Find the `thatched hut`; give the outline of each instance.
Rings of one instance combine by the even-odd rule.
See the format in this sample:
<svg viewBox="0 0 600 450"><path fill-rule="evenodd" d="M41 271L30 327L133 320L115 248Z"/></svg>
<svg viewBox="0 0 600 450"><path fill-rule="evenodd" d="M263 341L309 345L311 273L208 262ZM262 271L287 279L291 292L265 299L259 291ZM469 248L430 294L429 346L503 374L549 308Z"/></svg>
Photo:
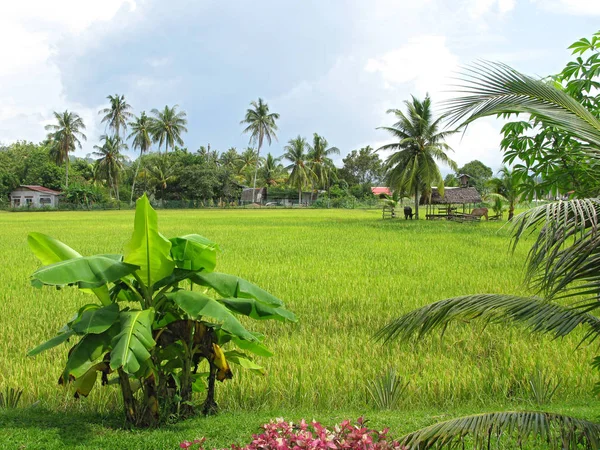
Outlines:
<svg viewBox="0 0 600 450"><path fill-rule="evenodd" d="M473 187L445 187L443 196L441 196L437 188L432 188L431 195L424 195L421 199L421 204L426 206L426 214L428 218L434 218L438 216L446 215L462 205L462 212L464 213L468 210L472 209L475 205L482 202L481 194Z"/></svg>

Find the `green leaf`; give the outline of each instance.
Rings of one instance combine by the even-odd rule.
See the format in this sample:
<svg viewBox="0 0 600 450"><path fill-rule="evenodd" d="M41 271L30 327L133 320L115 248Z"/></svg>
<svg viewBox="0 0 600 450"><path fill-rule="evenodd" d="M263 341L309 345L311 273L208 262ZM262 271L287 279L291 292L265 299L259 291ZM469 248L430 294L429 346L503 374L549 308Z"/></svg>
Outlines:
<svg viewBox="0 0 600 450"><path fill-rule="evenodd" d="M233 350L231 351L227 351L224 353L227 361L237 364L244 368L253 372L261 375L265 375L266 373L265 369L261 366L255 363L242 353Z"/></svg>
<svg viewBox="0 0 600 450"><path fill-rule="evenodd" d="M224 304L229 309L239 314L245 315L254 319L259 320L275 319L275 320L296 322L297 320L294 314L282 307L273 307L260 302L254 299L242 298L225 298L217 300Z"/></svg>
<svg viewBox="0 0 600 450"><path fill-rule="evenodd" d="M90 334L86 335L71 349L67 363L63 373L63 379L68 380L70 375L77 378L86 373L110 348L111 342L113 338L118 331L119 327L116 323L115 325L104 332L100 334Z"/></svg>
<svg viewBox="0 0 600 450"><path fill-rule="evenodd" d="M28 235L27 240L30 248L34 254L45 266L69 259L71 259L83 256L65 244L51 237L41 233L33 232Z"/></svg>
<svg viewBox="0 0 600 450"><path fill-rule="evenodd" d="M137 266L121 262L99 255L93 256L81 257L55 263L38 269L32 276L32 284L36 286L41 284L58 286L71 285L76 285L81 288L98 288L132 273L137 269Z"/></svg>
<svg viewBox="0 0 600 450"><path fill-rule="evenodd" d="M112 326L119 316L119 306L115 302L107 306L86 310L78 321L72 325L72 329L76 332L82 334L92 333L93 334L98 334L103 332Z"/></svg>
<svg viewBox="0 0 600 450"><path fill-rule="evenodd" d="M137 273L144 284L148 287L171 274L175 266L170 254L171 246L171 242L158 232L156 211L152 208L145 194L137 200L134 224L134 231L130 241L125 246L124 262L139 266Z"/></svg>
<svg viewBox="0 0 600 450"><path fill-rule="evenodd" d="M65 244L51 237L41 233L33 232L28 235L27 241L32 251L39 260L45 265L49 265L67 260L83 256ZM102 286L91 290L98 297L102 304L107 305L111 303L109 292L107 286Z"/></svg>
<svg viewBox="0 0 600 450"><path fill-rule="evenodd" d="M265 346L259 342L252 342L244 340L239 338L233 337L232 340L235 344L235 345L244 350L251 352L258 356L269 357L273 356L273 353Z"/></svg>
<svg viewBox="0 0 600 450"><path fill-rule="evenodd" d="M27 353L28 356L34 356L42 352L52 348L61 344L67 341L71 337L75 334L73 330L71 330L64 332L57 335L52 338L44 343L39 345Z"/></svg>
<svg viewBox="0 0 600 450"><path fill-rule="evenodd" d="M245 280L235 276L227 274L215 272L207 273L202 272L197 274L191 278L194 283L214 289L221 296L227 298L253 298L269 305L283 306L283 302L268 292Z"/></svg>
<svg viewBox="0 0 600 450"><path fill-rule="evenodd" d="M139 370L142 364L150 358L149 350L156 346L152 336L152 324L154 316L154 309L150 308L142 311L138 310L128 311L124 311L120 313L121 330L119 334L113 338L112 343L113 349L111 352L111 368L115 370L122 367L125 372L129 374L134 374Z"/></svg>
<svg viewBox="0 0 600 450"><path fill-rule="evenodd" d="M198 320L198 318L207 316L212 318L221 323L221 328L235 336L251 341L255 341L258 339L248 331L243 326L233 314L223 305L207 295L194 291L187 291L181 290L173 293L167 294L167 297L174 301L191 319Z"/></svg>
<svg viewBox="0 0 600 450"><path fill-rule="evenodd" d="M186 235L186 236L171 238L170 240L172 244L171 254L178 267L183 269L196 271L203 270L210 272L214 270L216 263L216 254L218 247L216 244L204 237L196 234Z"/></svg>

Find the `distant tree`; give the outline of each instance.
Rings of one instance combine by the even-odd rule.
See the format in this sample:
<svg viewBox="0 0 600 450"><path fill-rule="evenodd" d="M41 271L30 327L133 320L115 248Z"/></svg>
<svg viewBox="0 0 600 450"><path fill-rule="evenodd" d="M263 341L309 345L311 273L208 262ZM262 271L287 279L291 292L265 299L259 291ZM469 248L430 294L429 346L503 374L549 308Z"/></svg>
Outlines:
<svg viewBox="0 0 600 450"><path fill-rule="evenodd" d="M521 193L519 174L504 166L498 173L500 177L494 178L489 182L491 183L494 193L502 195L508 204L509 208L508 213L508 220L511 221L514 215L514 210L516 205L520 199Z"/></svg>
<svg viewBox="0 0 600 450"><path fill-rule="evenodd" d="M354 150L347 155L343 160L343 166L340 172L340 177L344 178L350 185L370 183L368 184L379 184L382 180L384 172L383 161L372 147L368 146L358 150Z"/></svg>
<svg viewBox="0 0 600 450"><path fill-rule="evenodd" d="M165 106L163 110L153 109L151 112L154 118L152 129L152 135L154 142L157 142L159 146L159 153L162 145L165 144L165 153L168 153L169 147L173 148L175 144L182 145L184 144L181 134L188 131L185 125L187 125L186 113L183 111L177 112L178 104L171 107Z"/></svg>
<svg viewBox="0 0 600 450"><path fill-rule="evenodd" d="M248 147L245 151L240 154L235 164L235 169L238 181L245 185L249 185L253 180L253 172L255 168L260 166L260 160L257 152L253 147Z"/></svg>
<svg viewBox="0 0 600 450"><path fill-rule="evenodd" d="M120 138L120 130L126 131L127 129L128 122L134 115L130 112L131 106L126 101L124 95L115 94L115 95L106 96L110 103L110 107L102 109L99 113L104 115L101 121L102 123L106 123L109 129L113 130L116 137Z"/></svg>
<svg viewBox="0 0 600 450"><path fill-rule="evenodd" d="M291 163L286 168L290 173L288 180L288 184L297 189L299 197L299 205L302 201L302 189L310 185L314 178L314 174L308 165L306 160L308 155L306 154L307 144L306 139L299 136L296 138L290 140L284 149L285 151L283 158L287 159Z"/></svg>
<svg viewBox="0 0 600 450"><path fill-rule="evenodd" d="M117 201L120 202L119 193L119 181L121 172L124 167L123 163L125 158L120 151L128 147L123 143L118 136L110 136L104 135L99 138L103 143L101 146L95 145L93 154L99 158L96 160L97 176L105 177L114 193Z"/></svg>
<svg viewBox="0 0 600 450"><path fill-rule="evenodd" d="M50 132L48 136L48 140L51 146L51 154L57 164L65 164L65 187L68 187L69 171L69 153L75 150L76 147L81 148L81 140L86 140L87 138L82 130L85 130L85 124L79 115L66 110L62 113L55 112L53 113L57 123L46 125L45 129Z"/></svg>
<svg viewBox="0 0 600 450"><path fill-rule="evenodd" d="M165 191L170 183L177 179L177 169L167 154L162 155L158 155L149 162L149 164L144 167L144 171L147 172L148 179L155 187L155 189L159 189L161 193L161 203L164 204L165 196Z"/></svg>
<svg viewBox="0 0 600 450"><path fill-rule="evenodd" d="M459 185L459 181L456 175L452 173L449 174L448 173L444 179L444 186L447 187L458 187Z"/></svg>
<svg viewBox="0 0 600 450"><path fill-rule="evenodd" d="M280 162L281 158L274 158L269 152L266 158L259 171L259 175L263 185L268 186L276 186L283 183L287 180L287 173L284 167Z"/></svg>
<svg viewBox="0 0 600 450"><path fill-rule="evenodd" d="M129 139L133 139L132 146L135 149L139 149L140 153L133 178L131 193L130 203L133 204L133 198L135 190L135 185L138 175L143 154L149 151L151 147L152 141L151 133L154 125L152 118L148 117L144 111L142 111L139 117L135 117L135 120L129 123L132 131L128 138Z"/></svg>
<svg viewBox="0 0 600 450"><path fill-rule="evenodd" d="M463 166L457 169L457 176L461 174L466 174L471 177L470 182L480 193L486 193L489 180L493 177L493 170L478 160L474 160L467 163Z"/></svg>
<svg viewBox="0 0 600 450"><path fill-rule="evenodd" d="M398 109L387 110L396 116L397 122L391 127L379 127L391 133L398 141L382 146L377 150L398 150L386 160L387 179L390 187L395 190L415 193L415 217L419 219L419 193L429 190L435 184L443 195L444 181L436 161L444 163L453 170L457 168L456 163L447 156L446 152L452 149L444 141L453 131L440 131L442 118L434 119L431 108L431 98L427 95L424 100L420 101L413 96L411 101L405 101L406 114Z"/></svg>
<svg viewBox="0 0 600 450"><path fill-rule="evenodd" d="M277 113L270 113L268 104L259 97L258 102L252 100L251 104L252 108L247 109L245 117L239 124L247 125L243 132L250 134L250 144L258 145L257 152L257 159L254 172L253 193L253 203L255 200L256 182L258 171L258 164L260 156L260 151L265 139L270 146L272 139L277 140L276 132L278 128L275 122L281 116Z"/></svg>
<svg viewBox="0 0 600 450"><path fill-rule="evenodd" d="M222 153L219 159L219 163L224 166L234 170L236 163L240 156L237 151L236 147L230 147L226 152Z"/></svg>
<svg viewBox="0 0 600 450"><path fill-rule="evenodd" d="M328 143L326 139L314 132L312 145L307 143L307 161L310 168L314 175L315 184L317 188L329 189L332 180L336 178L337 170L330 156L335 154L339 156L340 150L336 147L328 147Z"/></svg>

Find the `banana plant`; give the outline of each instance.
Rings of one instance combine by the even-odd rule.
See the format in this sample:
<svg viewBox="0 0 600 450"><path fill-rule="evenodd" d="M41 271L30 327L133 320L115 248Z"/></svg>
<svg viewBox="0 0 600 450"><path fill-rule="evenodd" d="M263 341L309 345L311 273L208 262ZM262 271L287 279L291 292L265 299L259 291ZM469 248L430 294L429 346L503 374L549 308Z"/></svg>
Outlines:
<svg viewBox="0 0 600 450"><path fill-rule="evenodd" d="M95 299L84 306L48 341L29 351L30 357L64 343L69 343L68 358L58 383L71 385L77 398L88 395L97 383L99 374L102 385L118 384L122 392L126 421L137 426L158 426L164 418L172 416L186 417L196 412L191 399L194 392L206 392L202 414L216 413L215 382L232 378L231 363L261 374L264 369L254 361L254 356L268 357L273 355L263 343L264 335L248 330L239 319L240 315L256 320L278 320L282 322L295 322L296 318L276 297L243 279L214 271L218 246L202 236L193 234L167 239L158 231L156 214L145 195L137 200L133 233L122 255L108 254L84 256L58 240L40 233L31 233L28 237L29 247L44 265L32 274L32 286L76 287Z"/></svg>

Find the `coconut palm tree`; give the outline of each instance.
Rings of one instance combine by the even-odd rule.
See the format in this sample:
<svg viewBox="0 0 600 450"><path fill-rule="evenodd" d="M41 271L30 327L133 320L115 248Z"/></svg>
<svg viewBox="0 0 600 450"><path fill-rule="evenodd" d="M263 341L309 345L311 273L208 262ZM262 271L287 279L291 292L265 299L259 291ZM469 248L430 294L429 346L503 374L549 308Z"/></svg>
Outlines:
<svg viewBox="0 0 600 450"><path fill-rule="evenodd" d="M513 245L517 245L521 238L537 231L537 237L527 257L526 279L538 297L495 294L476 294L446 299L415 310L397 318L379 331L377 337L386 341L398 339L404 340L414 336L422 337L435 330L444 330L450 322L477 319L510 322L523 325L532 331L562 337L581 327L585 330L583 341L592 341L600 338L600 318L597 314L600 303L600 198L556 202L531 209L515 218L513 228ZM573 98L549 84L522 74L503 64L483 62L476 65L466 74L461 91L468 95L447 102L450 121L465 126L482 117L519 113L524 113L566 132L582 143L591 161L600 161L600 120ZM468 434L480 440L491 434L498 436L512 429L524 434L555 438L556 445L567 445L577 438L585 448L600 448L600 426L589 422L577 424L576 419L547 413L516 412L484 414L473 418L462 418L420 431L408 437L413 448L429 448L439 441L448 445L459 442ZM596 356L593 365L600 370L600 356ZM553 430L549 422L552 417L557 418Z"/></svg>
<svg viewBox="0 0 600 450"><path fill-rule="evenodd" d="M502 196L508 204L508 220L511 221L514 216L514 209L521 197L520 188L520 180L516 173L505 166L503 166L498 173L500 176L489 181L497 195L498 194Z"/></svg>
<svg viewBox="0 0 600 450"><path fill-rule="evenodd" d="M178 104L170 108L166 105L162 111L153 108L151 112L154 116L152 131L153 140L159 144L159 153L163 142L165 145L165 152L168 152L169 147L173 148L175 144L182 145L184 144L181 134L188 131L185 125L187 124L186 113L183 111L177 112Z"/></svg>
<svg viewBox="0 0 600 450"><path fill-rule="evenodd" d="M237 162L240 157L235 147L230 147L226 152L222 153L219 159L220 166L226 167L230 169L234 169Z"/></svg>
<svg viewBox="0 0 600 450"><path fill-rule="evenodd" d="M118 136L110 136L104 135L99 138L103 143L101 146L95 145L93 154L99 158L96 161L96 175L107 179L110 189L112 189L118 202L120 201L119 194L119 184L120 174L124 168L123 162L125 158L120 151L128 147L124 144Z"/></svg>
<svg viewBox="0 0 600 450"><path fill-rule="evenodd" d="M441 131L442 116L434 120L431 105L431 98L427 95L424 100L420 101L413 96L411 101L405 101L406 113L398 109L391 109L386 112L396 115L397 122L392 127L379 127L393 135L397 142L382 146L377 150L396 150L386 161L387 181L391 189L415 193L415 217L419 219L419 194L430 190L432 185L436 185L443 196L444 180L436 162L442 162L456 172L457 164L447 156L446 152L452 149L443 141L456 131Z"/></svg>
<svg viewBox="0 0 600 450"><path fill-rule="evenodd" d="M260 166L260 160L258 157L257 151L252 147L248 147L245 151L240 154L235 162L236 175L236 179L241 183L245 185L249 185L252 181L253 173L253 169Z"/></svg>
<svg viewBox="0 0 600 450"><path fill-rule="evenodd" d="M86 128L82 118L77 114L65 110L63 113L53 112L55 118L57 123L46 125L45 128L49 132L48 139L51 146L51 151L57 164L65 163L66 171L65 187L68 188L69 168L69 152L75 151L76 147L82 149L81 140L88 140L83 132Z"/></svg>
<svg viewBox="0 0 600 450"><path fill-rule="evenodd" d="M287 173L284 168L282 164L280 164L281 157L275 158L269 153L268 153L263 165L261 166L259 174L264 185L269 186L276 186L283 183L287 180Z"/></svg>
<svg viewBox="0 0 600 450"><path fill-rule="evenodd" d="M145 167L144 171L146 172L145 176L147 176L153 184L161 190L161 204L164 205L165 195L165 189L167 188L168 184L176 180L176 169L174 164L169 160L168 155L157 155L158 157L153 159L151 163Z"/></svg>
<svg viewBox="0 0 600 450"><path fill-rule="evenodd" d="M299 205L302 201L302 189L307 187L314 179L314 174L306 161L307 157L306 151L307 145L306 139L299 136L296 138L290 140L284 148L285 152L282 157L291 162L285 169L291 171L288 180L288 184L298 189L299 197Z"/></svg>
<svg viewBox="0 0 600 450"><path fill-rule="evenodd" d="M328 147L328 143L326 139L314 132L312 145L308 144L307 146L308 150L307 154L308 164L315 176L316 187L318 188L329 189L332 179L335 179L337 170L330 156L335 154L339 156L340 150L336 147Z"/></svg>
<svg viewBox="0 0 600 450"><path fill-rule="evenodd" d="M135 116L130 112L131 106L126 101L124 95L115 94L115 95L106 96L110 103L110 107L100 110L99 113L104 115L100 123L106 123L109 129L113 130L115 135L120 138L120 130L127 131L128 120Z"/></svg>
<svg viewBox="0 0 600 450"><path fill-rule="evenodd" d="M133 198L135 190L135 186L143 154L147 152L151 147L152 142L151 137L151 133L154 125L152 118L148 117L144 111L142 111L139 117L135 117L135 121L129 122L132 131L128 138L129 139L133 138L132 147L135 149L139 149L140 153L132 185L130 204L133 204Z"/></svg>
<svg viewBox="0 0 600 450"><path fill-rule="evenodd" d="M277 140L276 132L278 128L275 122L281 116L277 113L270 113L268 104L264 102L262 98L258 98L258 102L252 100L251 104L252 108L247 109L245 117L239 124L248 126L242 132L250 134L250 144L254 145L258 145L257 150L257 158L260 158L260 151L265 140L270 145L273 139ZM254 176L253 189L253 202L255 201L256 181L258 170L258 159L257 159Z"/></svg>

